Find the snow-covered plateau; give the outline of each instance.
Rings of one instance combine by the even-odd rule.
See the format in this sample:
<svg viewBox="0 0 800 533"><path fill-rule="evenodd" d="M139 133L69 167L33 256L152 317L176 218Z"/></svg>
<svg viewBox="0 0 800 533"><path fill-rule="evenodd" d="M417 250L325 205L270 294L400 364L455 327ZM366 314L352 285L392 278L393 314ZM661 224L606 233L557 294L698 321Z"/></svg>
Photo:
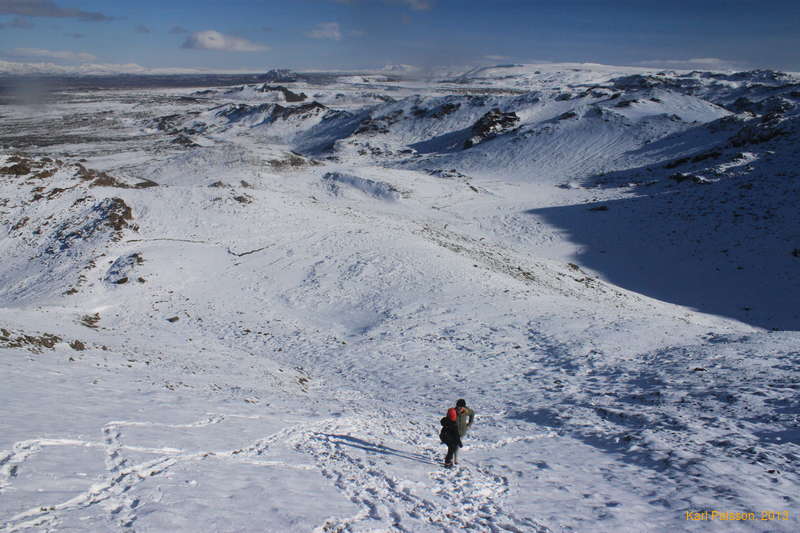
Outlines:
<svg viewBox="0 0 800 533"><path fill-rule="evenodd" d="M0 527L3 532L47 531L136 532L788 532L800 529L800 78L771 70L731 73L668 71L576 64L498 66L423 78L412 73L271 73L252 83L228 86L173 84L156 88L128 77L92 88L92 80L35 90L37 79L4 78L0 102ZM438 421L459 397L477 412L456 468L443 469Z"/></svg>

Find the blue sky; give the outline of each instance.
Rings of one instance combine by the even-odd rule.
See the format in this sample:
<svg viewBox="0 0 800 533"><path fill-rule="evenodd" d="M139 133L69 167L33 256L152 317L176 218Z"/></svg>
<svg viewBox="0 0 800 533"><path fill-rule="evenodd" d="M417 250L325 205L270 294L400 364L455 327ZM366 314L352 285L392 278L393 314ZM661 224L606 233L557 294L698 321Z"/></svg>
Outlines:
<svg viewBox="0 0 800 533"><path fill-rule="evenodd" d="M800 72L800 1L702 0L687 1L515 0L234 0L222 1L186 0L90 1L68 0L0 0L0 60L26 62L137 64L147 67L188 67L213 69L324 68L374 68L389 64L425 66L521 62L567 61L682 68L773 68Z"/></svg>

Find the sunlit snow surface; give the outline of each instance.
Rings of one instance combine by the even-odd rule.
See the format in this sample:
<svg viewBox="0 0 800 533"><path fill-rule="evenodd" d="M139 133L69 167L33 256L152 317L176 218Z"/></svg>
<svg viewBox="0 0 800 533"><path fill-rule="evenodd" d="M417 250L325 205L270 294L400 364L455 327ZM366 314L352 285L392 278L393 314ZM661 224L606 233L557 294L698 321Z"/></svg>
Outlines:
<svg viewBox="0 0 800 533"><path fill-rule="evenodd" d="M800 234L799 81L791 76L763 71L733 74L662 72L594 65L501 66L421 80L350 73L299 76L298 81L223 87L74 89L25 95L6 89L0 109L0 400L0 528L4 531L316 531L514 531L519 532L798 531L800 441ZM443 470L438 418L462 396L478 414L456 468ZM754 512L754 521L687 521L686 512ZM518 117L481 138L475 124L494 109ZM779 511L786 520L760 521L762 511ZM278 84L305 99L291 103Z"/></svg>

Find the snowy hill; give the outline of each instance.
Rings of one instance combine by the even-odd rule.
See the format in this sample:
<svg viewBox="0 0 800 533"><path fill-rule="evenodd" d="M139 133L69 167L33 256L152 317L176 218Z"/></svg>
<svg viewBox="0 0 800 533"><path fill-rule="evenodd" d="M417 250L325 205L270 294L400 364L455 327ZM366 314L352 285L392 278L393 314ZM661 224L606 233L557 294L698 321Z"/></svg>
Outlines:
<svg viewBox="0 0 800 533"><path fill-rule="evenodd" d="M798 518L799 383L800 220L797 216L800 79L777 72L709 73L566 64L499 66L415 79L413 70L312 75L275 71L276 81L228 87L153 88L56 91L45 105L4 104L0 136L0 358L4 374L0 431L0 527L5 531L704 531L719 524L686 519L687 511L755 512L755 521L725 521L726 531L795 531ZM459 397L478 413L455 469L443 470L438 421Z"/></svg>

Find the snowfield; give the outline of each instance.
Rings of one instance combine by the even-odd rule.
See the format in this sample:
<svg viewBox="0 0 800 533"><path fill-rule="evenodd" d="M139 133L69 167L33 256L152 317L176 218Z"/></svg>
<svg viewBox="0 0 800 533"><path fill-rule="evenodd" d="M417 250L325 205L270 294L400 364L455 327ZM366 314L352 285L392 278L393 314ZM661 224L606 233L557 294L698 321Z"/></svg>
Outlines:
<svg viewBox="0 0 800 533"><path fill-rule="evenodd" d="M572 532L670 531L787 532L800 530L800 215L800 78L778 72L667 72L597 65L501 65L427 80L387 73L302 74L233 87L58 89L35 106L6 92L0 106L0 400L0 531L23 531ZM459 397L478 413L455 469L443 469L438 421ZM723 520L715 513L753 513L752 519Z"/></svg>

